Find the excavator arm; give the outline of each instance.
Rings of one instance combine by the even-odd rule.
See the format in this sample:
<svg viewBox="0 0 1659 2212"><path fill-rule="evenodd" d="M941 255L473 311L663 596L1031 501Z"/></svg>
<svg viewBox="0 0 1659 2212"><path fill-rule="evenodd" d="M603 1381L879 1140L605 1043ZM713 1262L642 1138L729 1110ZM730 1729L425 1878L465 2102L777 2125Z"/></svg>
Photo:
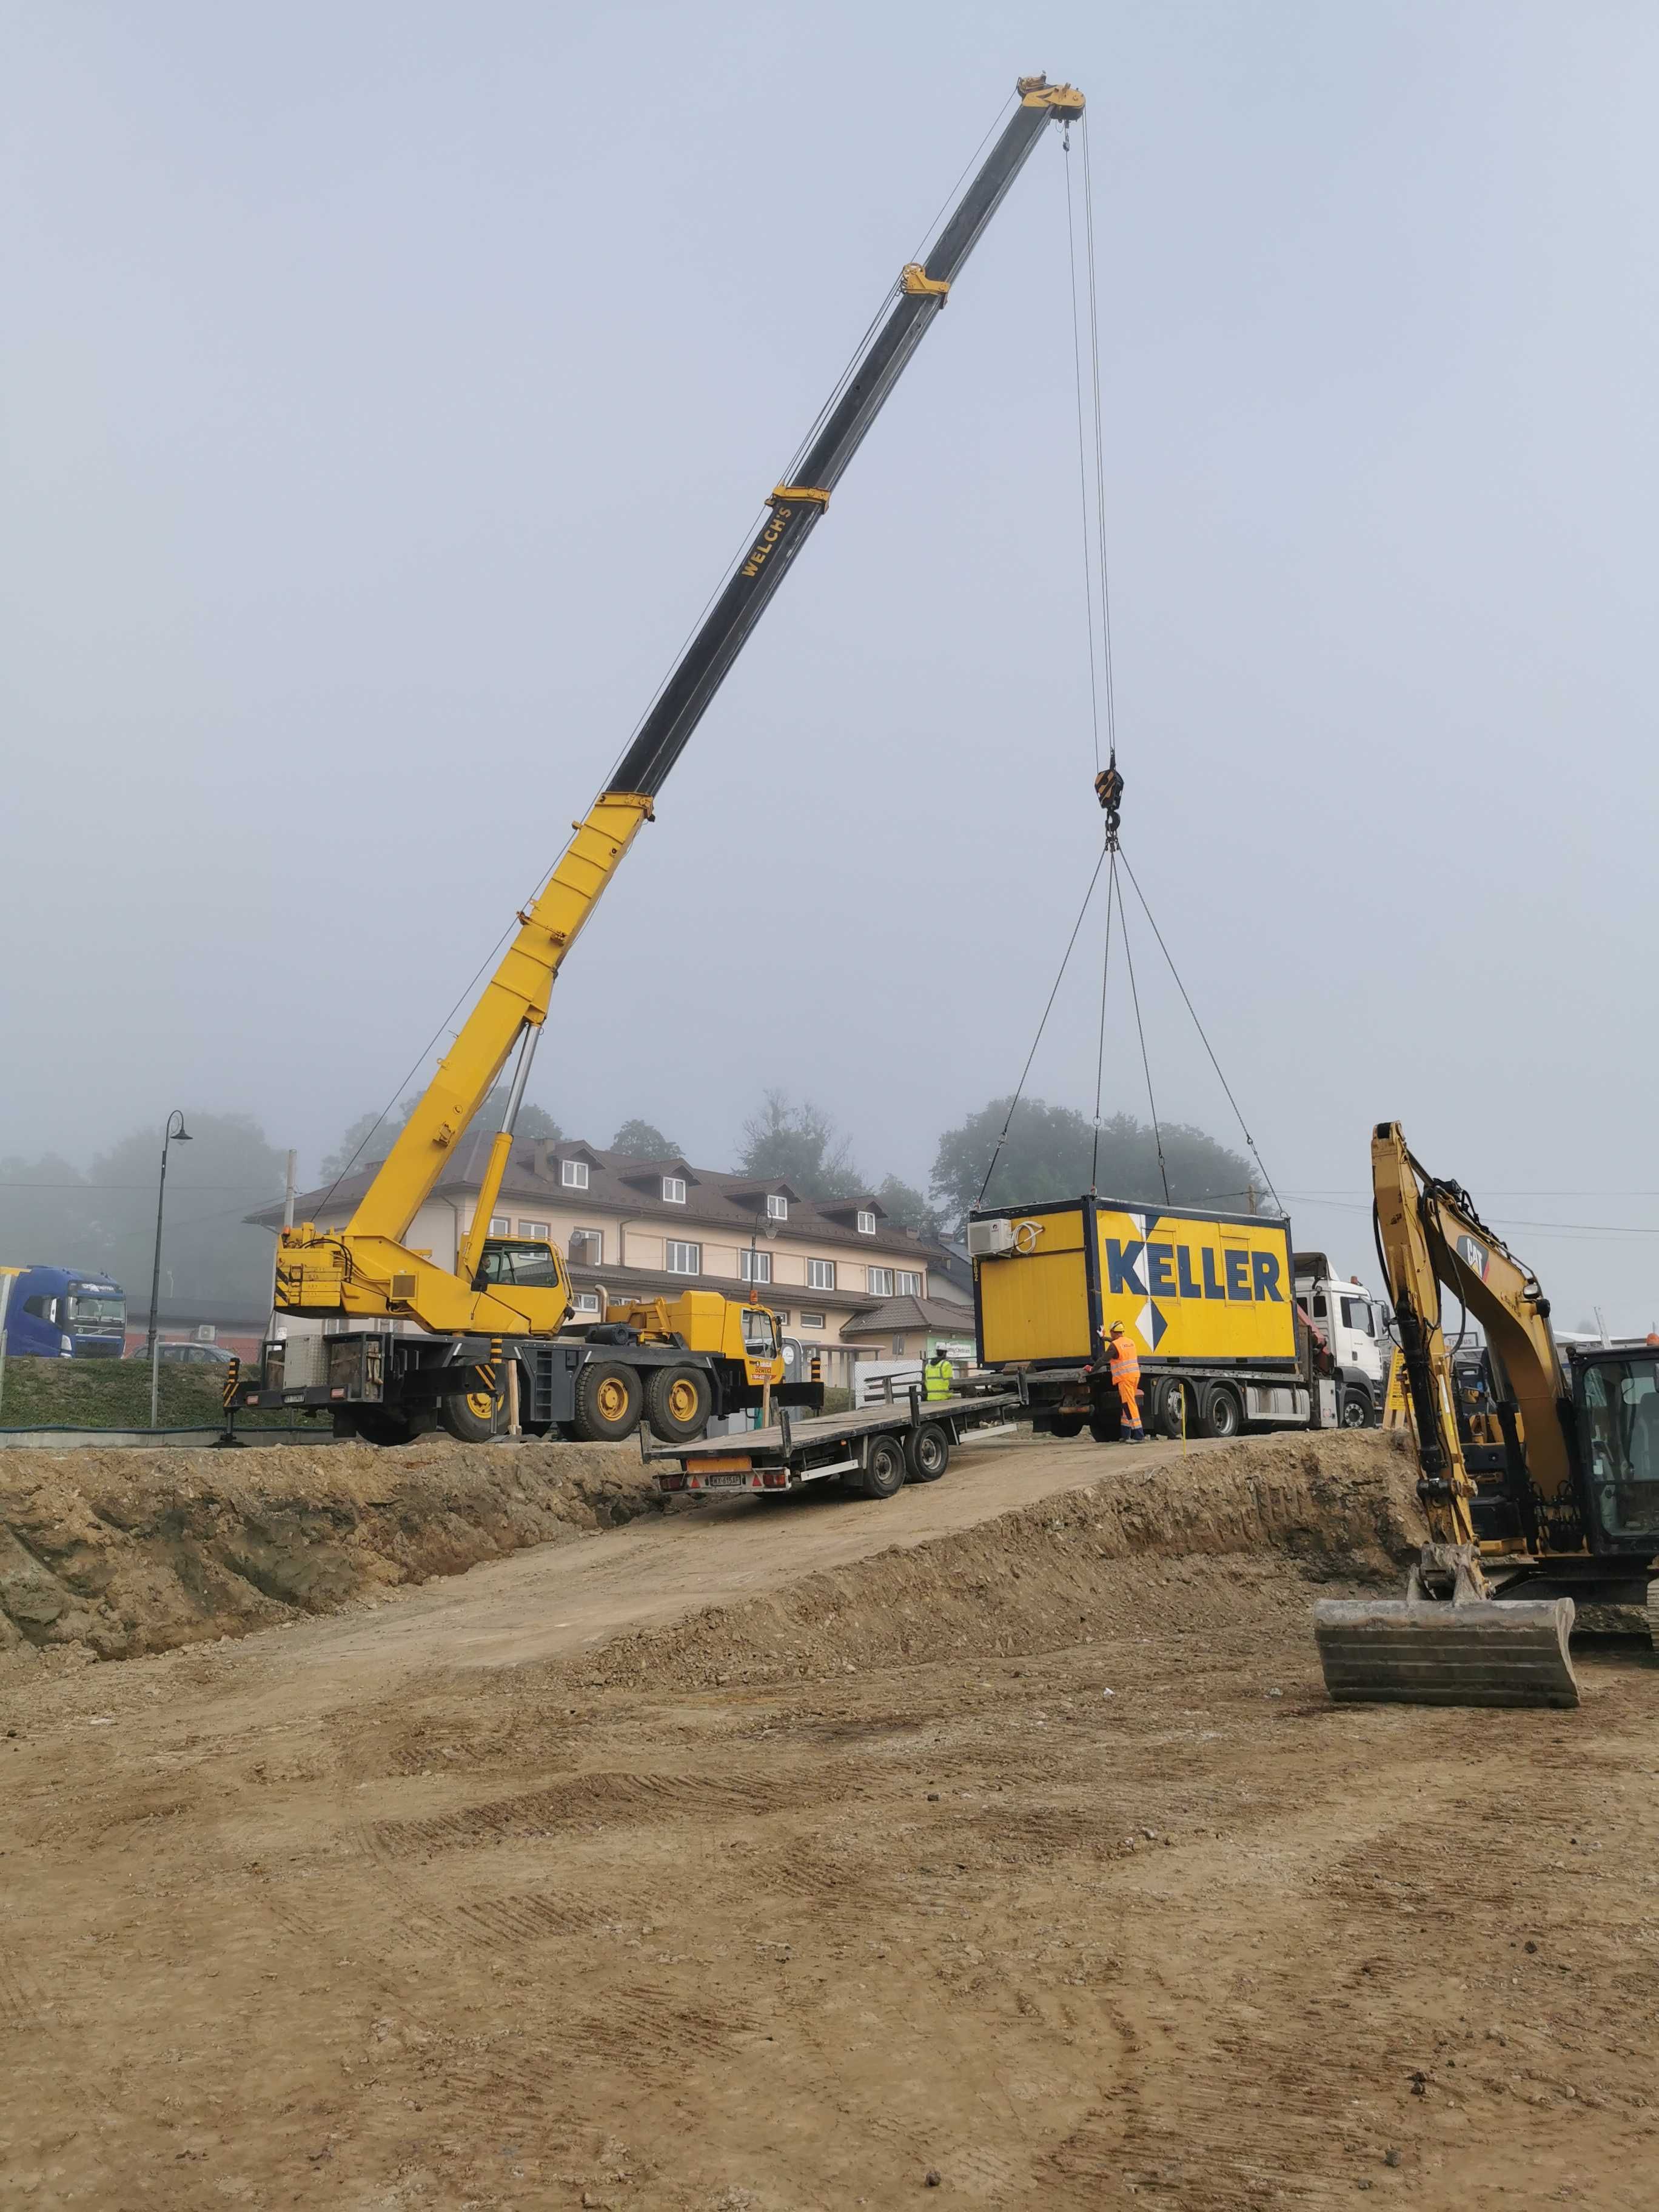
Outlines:
<svg viewBox="0 0 1659 2212"><path fill-rule="evenodd" d="M1382 1122L1372 1133L1372 1177L1379 1250L1400 1334L1419 1471L1418 1492L1431 1534L1401 1601L1323 1601L1315 1606L1316 1635L1328 1689L1337 1701L1573 1705L1579 1695L1567 1648L1575 1611L1571 1598L1518 1598L1490 1585L1481 1560L1528 1565L1528 1537L1521 1534L1481 1539L1474 1512L1477 1493L1456 1422L1455 1381L1441 1324L1442 1287L1451 1290L1482 1325L1506 1407L1513 1407L1511 1483L1525 1506L1566 1499L1576 1484L1571 1405L1548 1321L1549 1306L1535 1279L1480 1220L1466 1191L1428 1176L1409 1152L1398 1123Z"/></svg>
<svg viewBox="0 0 1659 2212"><path fill-rule="evenodd" d="M652 818L653 799L757 621L828 505L830 495L903 369L946 301L956 276L1048 125L1082 115L1082 94L1039 76L1018 81L1015 109L921 264L907 264L896 282L891 307L860 352L767 503L768 516L680 658L538 899L522 914L512 944L343 1231L328 1233L308 1223L281 1233L275 1303L284 1311L362 1318L407 1316L434 1333L555 1332L568 1310L565 1286L474 1285L483 1239L510 1152L514 1122L559 967L645 820ZM502 1127L495 1138L472 1220L453 1273L402 1241L517 1046L520 1054Z"/></svg>

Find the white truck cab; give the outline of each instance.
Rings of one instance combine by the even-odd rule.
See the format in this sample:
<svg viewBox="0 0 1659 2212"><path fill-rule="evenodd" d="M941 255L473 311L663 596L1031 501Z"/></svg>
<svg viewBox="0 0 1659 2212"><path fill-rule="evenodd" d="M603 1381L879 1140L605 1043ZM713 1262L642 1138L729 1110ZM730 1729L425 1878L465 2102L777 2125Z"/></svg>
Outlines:
<svg viewBox="0 0 1659 2212"><path fill-rule="evenodd" d="M1382 1418L1392 1345L1387 1305L1355 1277L1336 1279L1325 1254L1297 1252L1294 1256L1296 1297L1307 1317L1324 1335L1330 1348L1339 1384L1341 1423L1349 1428L1375 1425Z"/></svg>

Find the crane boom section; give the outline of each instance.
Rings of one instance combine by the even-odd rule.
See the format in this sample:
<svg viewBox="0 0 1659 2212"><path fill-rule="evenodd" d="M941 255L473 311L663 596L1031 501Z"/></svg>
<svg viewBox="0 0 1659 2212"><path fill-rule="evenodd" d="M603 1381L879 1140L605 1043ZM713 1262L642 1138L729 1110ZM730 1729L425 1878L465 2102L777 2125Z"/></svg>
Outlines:
<svg viewBox="0 0 1659 2212"><path fill-rule="evenodd" d="M1051 87L1038 79L1020 81L1018 105L945 225L925 264L902 272L892 310L855 361L784 482L769 497L770 514L668 679L612 775L611 789L653 795L658 792L751 630L823 512L832 492L904 368L948 298L949 289L1048 124L1082 114L1084 97L1071 86Z"/></svg>
<svg viewBox="0 0 1659 2212"><path fill-rule="evenodd" d="M650 802L641 796L611 793L595 801L535 902L520 915L518 932L346 1226L346 1237L401 1238L438 1180L472 1116L495 1085L525 1025L543 1023L558 969L645 819L650 817Z"/></svg>

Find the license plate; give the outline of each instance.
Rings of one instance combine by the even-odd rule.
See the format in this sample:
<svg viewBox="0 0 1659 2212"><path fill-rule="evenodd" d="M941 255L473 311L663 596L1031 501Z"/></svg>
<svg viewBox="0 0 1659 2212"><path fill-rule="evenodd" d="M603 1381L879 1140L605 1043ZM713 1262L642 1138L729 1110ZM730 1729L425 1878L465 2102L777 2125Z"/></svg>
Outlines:
<svg viewBox="0 0 1659 2212"><path fill-rule="evenodd" d="M704 1474L699 1479L706 1488L746 1489L750 1486L750 1475L747 1473L717 1473Z"/></svg>

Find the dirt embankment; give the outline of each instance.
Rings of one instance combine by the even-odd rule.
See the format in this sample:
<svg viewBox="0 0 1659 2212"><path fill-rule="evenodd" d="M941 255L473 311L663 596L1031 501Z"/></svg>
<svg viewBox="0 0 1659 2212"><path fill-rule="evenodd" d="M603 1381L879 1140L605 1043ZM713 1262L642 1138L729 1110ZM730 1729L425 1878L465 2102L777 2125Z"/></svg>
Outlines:
<svg viewBox="0 0 1659 2212"><path fill-rule="evenodd" d="M1304 1607L1307 1581L1397 1585L1424 1539L1409 1454L1391 1437L1346 1434L1252 1439L1234 1447L1148 1463L1101 1455L1102 1482L1065 1491L964 1528L813 1576L762 1598L708 1607L678 1626L616 1639L580 1663L586 1686L664 1684L690 1688L809 1680L830 1670L952 1661L970 1649L989 1655L1057 1650L1128 1631L1152 1607L1187 1612L1236 1603L1243 1583ZM1287 1559L1301 1569L1295 1583L1284 1579Z"/></svg>
<svg viewBox="0 0 1659 2212"><path fill-rule="evenodd" d="M465 1446L435 1437L399 1451L344 1446L250 1449L241 1453L130 1450L6 1453L0 1460L0 1654L80 1645L103 1659L131 1658L331 1610L374 1589L458 1573L482 1560L619 1524L659 1505L633 1446Z"/></svg>

